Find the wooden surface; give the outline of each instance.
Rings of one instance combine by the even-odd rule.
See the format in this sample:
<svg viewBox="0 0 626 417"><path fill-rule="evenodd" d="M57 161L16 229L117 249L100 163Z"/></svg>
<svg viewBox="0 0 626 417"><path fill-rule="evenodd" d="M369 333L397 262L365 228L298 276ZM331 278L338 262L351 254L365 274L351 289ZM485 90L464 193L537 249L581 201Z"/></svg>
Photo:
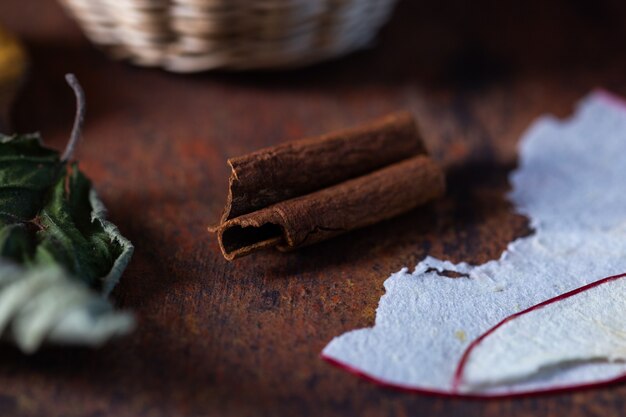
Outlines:
<svg viewBox="0 0 626 417"><path fill-rule="evenodd" d="M498 257L509 241L530 232L524 218L514 215L505 198L508 172L516 165L516 140L534 118L547 111L565 117L583 94L598 86L626 94L625 11L620 2L544 1L514 2L404 1L374 49L305 70L265 74L211 74L180 76L111 61L87 43L76 27L51 0L1 0L0 21L21 36L30 50L33 65L29 80L15 109L16 127L21 131L40 130L50 145L61 148L68 137L74 111L73 96L62 80L64 72L76 72L90 100L85 135L79 150L82 168L92 177L110 211L110 217L136 245L136 254L114 295L119 306L135 311L140 323L137 332L102 349L48 349L30 358L7 346L0 348L0 414L10 416L316 416L321 415L388 416L597 416L622 415L626 386L515 400L464 401L405 394L377 387L320 361L319 352L334 335L372 324L384 279L403 266L413 266L425 255L477 263ZM218 218L225 196L228 173L225 159L265 146L350 125L402 108L414 113L436 158L444 161L449 171L449 193L443 201L389 221L292 254L260 253L229 264L222 259L216 241L205 229Z"/></svg>

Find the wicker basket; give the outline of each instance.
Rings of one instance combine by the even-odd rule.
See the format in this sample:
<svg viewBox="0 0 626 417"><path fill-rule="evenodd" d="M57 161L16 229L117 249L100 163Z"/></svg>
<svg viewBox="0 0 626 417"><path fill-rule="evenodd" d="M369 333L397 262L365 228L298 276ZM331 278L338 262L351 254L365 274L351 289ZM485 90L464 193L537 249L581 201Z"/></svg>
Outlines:
<svg viewBox="0 0 626 417"><path fill-rule="evenodd" d="M116 57L128 58L140 65L161 66L171 71L190 72L219 68L235 69L239 70L299 66L341 55L368 45L390 15L396 0L61 0L80 23L88 37L95 43L104 47Z"/></svg>

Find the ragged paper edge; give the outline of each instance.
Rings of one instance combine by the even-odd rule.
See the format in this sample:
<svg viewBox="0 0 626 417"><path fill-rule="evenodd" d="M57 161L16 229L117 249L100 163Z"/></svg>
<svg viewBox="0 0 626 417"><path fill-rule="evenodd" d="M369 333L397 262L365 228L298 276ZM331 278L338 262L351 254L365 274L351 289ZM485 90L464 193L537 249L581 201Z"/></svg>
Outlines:
<svg viewBox="0 0 626 417"><path fill-rule="evenodd" d="M482 358L494 352L485 352L483 347L486 341L504 331L513 332L519 321L534 315L540 314L548 310L563 307L559 319L569 318L569 331L579 332L584 329L586 323L581 324L580 320L576 320L575 313L572 318L566 315L572 313L572 305L563 306L559 305L560 302L574 300L585 294L591 293L612 284L624 285L625 273L596 281L540 303L506 318L488 330L469 345L463 354L455 372L452 391L461 395L469 372L471 380L471 365L475 365L476 357L482 354ZM572 358L567 360L577 360L588 361L601 358L608 363L616 361L624 361L626 357L626 349L613 349L605 345L601 346L602 354L589 354L583 358ZM546 392L563 391L586 388L614 383L626 379L626 370L617 376L610 377L593 383L586 383L558 386L536 392ZM509 376L513 381L530 377L542 371L542 366L551 366L551 363L534 362L536 366L521 368ZM594 322L600 327L602 331L610 334L613 329L609 327L602 328L603 323L600 321L596 323L597 316L590 315ZM480 387L481 383L488 387L490 383L484 375L478 375L484 380L474 381L472 385ZM545 331L545 327L540 328L533 327L533 338ZM536 355L543 353L534 348L536 352L532 352L531 359ZM626 335L626 326L620 332L623 339ZM585 340L588 345L596 343L599 339L594 339L593 341ZM564 359L560 359L555 365L562 363ZM522 346L524 341L516 338ZM608 336L615 338L615 334ZM557 330L550 328L551 332ZM494 362L493 358L487 360ZM618 341L620 346L622 341ZM496 381L496 386L500 382Z"/></svg>
<svg viewBox="0 0 626 417"><path fill-rule="evenodd" d="M327 354L326 349L320 354L321 358L333 365L380 386L394 389L405 392L425 394L444 397L478 399L508 398L523 397L562 392L569 392L577 390L610 385L626 379L626 373L620 374L619 376L586 384L562 386L557 386L546 389L541 389L529 391L522 391L495 393L476 393L460 392L455 389L451 391L434 389L412 385L406 385L384 380L357 367L341 361ZM418 272L419 267L432 262L428 267L440 272L448 270L463 273L469 272L474 267L465 263L453 264L448 261L442 261L428 256L418 267L414 273ZM599 99L614 108L626 113L626 100L602 89L596 89L590 95L589 100ZM490 261L489 263L499 263L505 259L510 248L520 238L510 243L507 250L503 252L499 260ZM581 288L594 286L607 281L616 277L609 277L591 283ZM525 136L534 129L535 125L540 123L545 119L551 119L551 116L545 116L536 121L528 130ZM539 304L542 305L567 296L569 292ZM408 273L408 268L404 268L390 277L398 274ZM520 214L526 214L521 210L517 210ZM570 292L579 292L580 288ZM536 309L536 305L527 310ZM459 368L463 364L459 360Z"/></svg>

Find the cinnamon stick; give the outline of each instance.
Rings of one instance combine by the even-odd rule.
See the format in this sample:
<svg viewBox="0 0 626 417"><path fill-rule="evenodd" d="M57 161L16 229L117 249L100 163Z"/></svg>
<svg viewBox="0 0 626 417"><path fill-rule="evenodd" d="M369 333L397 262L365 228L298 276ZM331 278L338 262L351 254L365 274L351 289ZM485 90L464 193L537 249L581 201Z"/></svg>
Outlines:
<svg viewBox="0 0 626 417"><path fill-rule="evenodd" d="M217 232L219 245L225 258L231 260L268 247L276 247L280 250L289 250L315 243L354 229L370 225L402 213L442 195L444 191L444 176L439 166L426 155L426 149L413 119L407 112L383 118L367 125L314 138L288 143L229 160L232 171L227 202L220 225L210 229Z"/></svg>

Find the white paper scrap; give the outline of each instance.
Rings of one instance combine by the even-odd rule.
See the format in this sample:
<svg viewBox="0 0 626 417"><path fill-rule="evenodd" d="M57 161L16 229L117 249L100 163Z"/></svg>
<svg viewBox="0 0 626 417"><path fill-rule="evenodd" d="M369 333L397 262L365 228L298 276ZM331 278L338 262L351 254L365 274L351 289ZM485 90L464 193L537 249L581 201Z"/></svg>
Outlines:
<svg viewBox="0 0 626 417"><path fill-rule="evenodd" d="M622 310L626 294L626 278L612 287L601 287L613 294L610 298L600 292L590 292L585 302L567 309L555 303L553 309L535 313L505 332L502 328L483 340L486 345L478 345L469 357L461 385L453 387L455 372L464 352L472 342L508 316L602 278L626 272L626 107L604 92L595 92L583 100L572 118L563 121L547 116L539 118L521 139L519 168L511 175L513 190L509 197L519 212L528 216L536 233L512 242L500 258L481 265L455 264L428 257L418 264L414 272L404 269L390 276L384 283L386 291L379 303L374 327L351 331L333 339L322 352L325 358L384 384L417 391L484 396L518 394L576 386L592 385L617 378L626 373L626 363L615 360L626 356L614 354L622 334L610 336L598 329L590 332L590 321L581 321L575 317L620 309L613 327L616 332L626 332L626 311ZM436 274L445 270L462 273L468 277L448 278ZM605 348L598 350L588 343L576 343L586 338L593 338ZM538 332L525 338L520 336L534 327ZM557 322L549 315L564 314ZM626 351L626 343L618 348Z"/></svg>
<svg viewBox="0 0 626 417"><path fill-rule="evenodd" d="M556 298L545 304L510 319L486 334L471 347L457 372L457 383L461 386L478 388L501 384L508 381L519 381L536 375L542 372L549 372L553 366L595 362L617 362L626 360L626 296L626 277L619 276L596 283L574 294ZM607 378L601 374L595 377Z"/></svg>

